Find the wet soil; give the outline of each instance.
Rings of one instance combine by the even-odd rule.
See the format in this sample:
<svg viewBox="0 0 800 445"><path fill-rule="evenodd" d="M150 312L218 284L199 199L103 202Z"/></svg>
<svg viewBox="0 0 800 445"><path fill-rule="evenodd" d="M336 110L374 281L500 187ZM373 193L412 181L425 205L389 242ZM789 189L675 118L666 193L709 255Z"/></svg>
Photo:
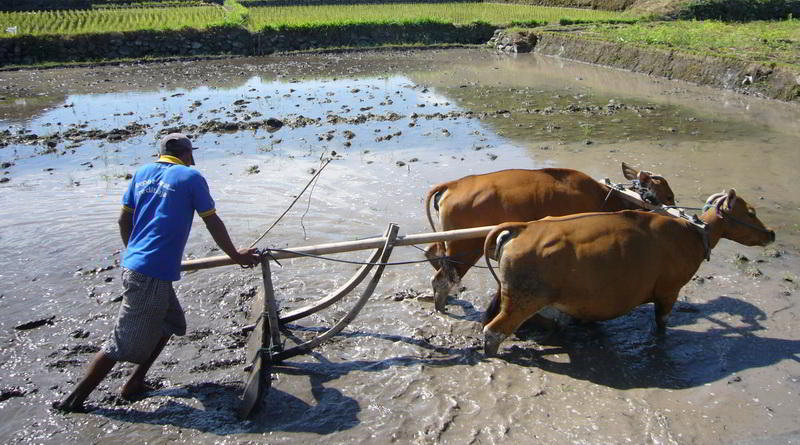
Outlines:
<svg viewBox="0 0 800 445"><path fill-rule="evenodd" d="M0 217L0 417L0 437L6 443L126 442L231 443L249 442L402 443L783 443L797 439L800 340L796 331L800 234L800 205L795 192L800 114L798 106L531 55L508 57L475 50L313 55L0 73L1 80ZM228 267L186 274L175 286L190 322L188 335L172 340L148 377L158 388L141 401L125 402L117 392L133 368L119 365L91 397L92 413L66 416L49 411L49 403L69 393L112 326L118 308L120 243L115 223L122 194L134 169L152 160L159 135L176 129L190 132L199 146L196 167L207 177L219 211L238 245L249 244L289 205L327 157L336 159L260 246L298 246L375 236L390 222L399 223L402 233L427 232L422 198L432 184L466 175L514 167L564 166L621 182L621 160L667 176L681 205L696 207L710 194L731 187L757 207L761 219L776 230L779 241L765 250L722 242L682 291L665 335L657 336L650 305L607 323L570 324L554 332L523 330L505 344L500 358L484 358L479 322L495 284L483 268L470 270L443 315L434 312L428 281L433 270L425 263L388 267L371 301L345 332L309 354L291 359L273 368L271 389L260 412L249 422L235 418L246 338L242 331L261 280L257 272ZM274 284L283 308L295 308L313 301L345 282L358 266L295 258L273 268ZM286 346L311 338L343 317L358 292L348 300L289 326ZM186 250L187 258L220 254L198 220ZM420 250L397 247L392 261L422 260ZM366 251L338 256L361 261Z"/></svg>

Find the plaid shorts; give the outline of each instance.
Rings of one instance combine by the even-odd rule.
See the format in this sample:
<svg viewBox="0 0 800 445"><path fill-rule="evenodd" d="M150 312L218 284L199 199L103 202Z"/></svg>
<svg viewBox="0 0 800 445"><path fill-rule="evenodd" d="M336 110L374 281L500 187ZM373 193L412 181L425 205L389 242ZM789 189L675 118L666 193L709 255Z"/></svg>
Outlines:
<svg viewBox="0 0 800 445"><path fill-rule="evenodd" d="M140 364L146 361L152 354L161 338L165 336L174 335L183 336L186 331L186 323L183 309L178 301L171 282L153 278L129 269L123 269L122 279L124 288L123 298L115 326L103 346L103 351L114 360Z"/></svg>

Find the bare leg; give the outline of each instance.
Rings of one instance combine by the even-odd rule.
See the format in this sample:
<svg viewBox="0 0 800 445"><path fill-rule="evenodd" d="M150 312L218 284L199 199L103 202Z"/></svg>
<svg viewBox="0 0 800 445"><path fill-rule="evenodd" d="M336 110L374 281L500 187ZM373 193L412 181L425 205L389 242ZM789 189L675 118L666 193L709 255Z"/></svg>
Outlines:
<svg viewBox="0 0 800 445"><path fill-rule="evenodd" d="M89 367L85 376L78 384L70 395L62 401L53 403L53 408L66 412L85 412L84 402L91 393L108 374L117 362L111 358L102 351L97 353Z"/></svg>
<svg viewBox="0 0 800 445"><path fill-rule="evenodd" d="M162 337L151 355L146 362L140 364L135 368L134 372L121 390L121 396L128 401L134 399L150 389L146 383L145 377L150 368L158 356L163 350L170 337L169 335Z"/></svg>

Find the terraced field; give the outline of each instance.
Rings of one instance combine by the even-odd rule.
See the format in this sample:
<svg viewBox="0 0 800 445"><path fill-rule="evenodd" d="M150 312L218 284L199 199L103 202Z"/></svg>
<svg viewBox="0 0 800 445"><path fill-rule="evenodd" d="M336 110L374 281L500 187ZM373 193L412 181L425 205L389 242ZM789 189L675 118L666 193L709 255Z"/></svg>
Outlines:
<svg viewBox="0 0 800 445"><path fill-rule="evenodd" d="M5 31L0 36L23 35L69 35L124 31L192 28L201 29L225 24L243 26L254 31L269 27L294 27L367 23L371 24L390 23L422 23L432 21L457 24L483 22L498 26L537 25L562 21L583 22L636 21L633 17L616 12L596 10L484 3L453 3L425 4L417 3L361 5L281 6L245 8L237 3L229 1L224 5L120 8L116 9L70 10L31 12L0 12L0 30L14 29L14 34Z"/></svg>
<svg viewBox="0 0 800 445"><path fill-rule="evenodd" d="M16 28L16 35L67 35L139 30L146 29L173 29L190 28L203 29L223 21L226 15L225 10L220 6L200 6L196 7L156 7L90 10L63 10L35 12L0 12L0 29ZM12 35L7 32L1 35Z"/></svg>

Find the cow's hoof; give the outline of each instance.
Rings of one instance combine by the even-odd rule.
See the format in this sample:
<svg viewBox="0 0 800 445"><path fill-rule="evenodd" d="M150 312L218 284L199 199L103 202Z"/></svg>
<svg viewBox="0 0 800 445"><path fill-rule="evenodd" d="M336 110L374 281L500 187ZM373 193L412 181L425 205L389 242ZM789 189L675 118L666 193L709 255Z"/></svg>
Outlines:
<svg viewBox="0 0 800 445"><path fill-rule="evenodd" d="M496 356L500 345L506 337L506 335L501 333L494 332L488 329L484 329L484 352L487 357L492 357Z"/></svg>
<svg viewBox="0 0 800 445"><path fill-rule="evenodd" d="M447 299L447 295L445 294L437 294L434 296L434 300L435 310L438 312L442 312L442 313L446 312Z"/></svg>

